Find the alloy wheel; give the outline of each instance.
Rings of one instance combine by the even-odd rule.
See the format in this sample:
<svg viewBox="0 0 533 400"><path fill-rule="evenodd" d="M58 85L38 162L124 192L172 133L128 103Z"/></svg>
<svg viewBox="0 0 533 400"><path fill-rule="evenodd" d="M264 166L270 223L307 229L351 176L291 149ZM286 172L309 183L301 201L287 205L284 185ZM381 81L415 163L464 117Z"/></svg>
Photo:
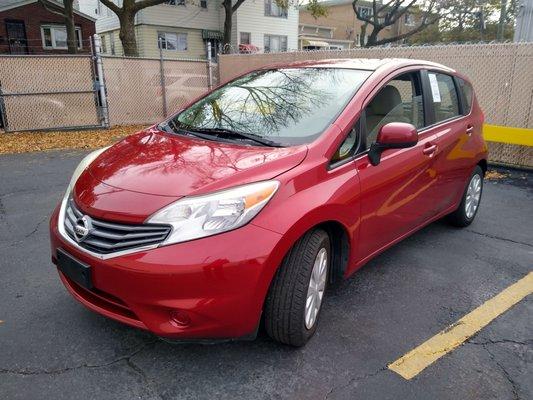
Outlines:
<svg viewBox="0 0 533 400"><path fill-rule="evenodd" d="M328 253L325 248L321 248L316 256L308 287L305 308L305 325L308 330L314 326L320 309L326 285L328 260Z"/></svg>
<svg viewBox="0 0 533 400"><path fill-rule="evenodd" d="M467 191L465 205L465 213L467 218L470 219L474 216L478 207L481 195L481 187L482 183L481 178L477 173L472 178L469 184Z"/></svg>

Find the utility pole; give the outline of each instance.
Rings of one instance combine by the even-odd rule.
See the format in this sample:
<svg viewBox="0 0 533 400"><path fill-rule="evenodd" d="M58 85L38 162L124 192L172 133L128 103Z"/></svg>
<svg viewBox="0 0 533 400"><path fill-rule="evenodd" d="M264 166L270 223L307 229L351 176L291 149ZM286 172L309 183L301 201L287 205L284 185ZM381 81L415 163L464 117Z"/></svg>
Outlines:
<svg viewBox="0 0 533 400"><path fill-rule="evenodd" d="M533 0L520 0L516 20L514 39L515 42L533 42Z"/></svg>

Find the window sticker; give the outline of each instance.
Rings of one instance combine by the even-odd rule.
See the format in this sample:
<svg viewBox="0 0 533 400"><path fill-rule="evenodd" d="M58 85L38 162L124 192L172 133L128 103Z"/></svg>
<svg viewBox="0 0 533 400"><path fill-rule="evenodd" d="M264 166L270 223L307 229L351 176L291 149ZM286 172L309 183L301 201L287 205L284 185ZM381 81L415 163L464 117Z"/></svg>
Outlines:
<svg viewBox="0 0 533 400"><path fill-rule="evenodd" d="M429 76L429 77L432 94L434 104L435 103L439 103L441 102L441 98L437 79L436 75L431 73L427 75Z"/></svg>

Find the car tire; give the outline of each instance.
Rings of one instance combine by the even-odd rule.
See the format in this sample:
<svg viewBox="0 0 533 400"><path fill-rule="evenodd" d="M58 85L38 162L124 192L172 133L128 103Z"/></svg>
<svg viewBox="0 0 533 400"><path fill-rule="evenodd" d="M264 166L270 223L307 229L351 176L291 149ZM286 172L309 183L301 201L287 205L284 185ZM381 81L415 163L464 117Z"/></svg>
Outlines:
<svg viewBox="0 0 533 400"><path fill-rule="evenodd" d="M460 227L466 227L472 223L479 209L483 188L483 183L484 173L480 166L476 166L469 179L465 189L463 195L460 205L454 212L448 215L448 220L453 226ZM473 202L475 203L473 207Z"/></svg>
<svg viewBox="0 0 533 400"><path fill-rule="evenodd" d="M264 327L270 337L282 343L298 347L304 345L312 336L315 332L328 281L331 256L331 247L328 234L324 230L316 229L307 233L297 241L285 257L274 278L265 302L264 313ZM317 304L317 309L313 306Z"/></svg>

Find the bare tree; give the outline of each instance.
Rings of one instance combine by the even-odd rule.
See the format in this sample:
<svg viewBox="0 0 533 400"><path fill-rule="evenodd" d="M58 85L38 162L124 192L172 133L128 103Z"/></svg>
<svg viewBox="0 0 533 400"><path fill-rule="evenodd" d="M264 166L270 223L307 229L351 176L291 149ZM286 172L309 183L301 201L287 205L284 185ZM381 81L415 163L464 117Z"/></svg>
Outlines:
<svg viewBox="0 0 533 400"><path fill-rule="evenodd" d="M244 2L245 0L236 0L234 4L232 0L222 0L222 7L224 8L225 16L224 25L223 48L223 52L227 54L230 50L231 40L231 35L233 19L233 15L237 10Z"/></svg>
<svg viewBox="0 0 533 400"><path fill-rule="evenodd" d="M382 2L378 0L372 0L372 13L364 15L361 8L359 6L360 0L353 0L352 6L357 18L364 23L361 28L360 44L367 47L385 44L401 40L411 36L438 21L439 15L433 11L438 0L430 0L425 2L422 10L419 6L419 0L391 0ZM378 39L379 33L386 28L395 24L401 20L407 14L416 14L418 18L416 26L402 33L386 38ZM366 32L369 26L373 28L365 42Z"/></svg>
<svg viewBox="0 0 533 400"><path fill-rule="evenodd" d="M223 47L223 51L227 54L230 50L231 46L231 33L232 29L233 15L246 0L222 0L222 6L225 12ZM320 16L325 16L327 13L327 8L320 4L320 0L272 0L281 8L285 10L292 6L297 7L305 3L307 10L316 18Z"/></svg>
<svg viewBox="0 0 533 400"><path fill-rule="evenodd" d="M74 8L73 4L74 0L63 0L63 7L56 3L52 2L48 0L39 0L39 3L48 11L64 18L66 28L67 38L67 43L68 53L72 54L76 54L78 49L78 45L77 40L74 19Z"/></svg>
<svg viewBox="0 0 533 400"><path fill-rule="evenodd" d="M134 0L123 0L123 4L121 8L111 0L100 0L103 4L116 14L120 23L120 27L119 36L121 41L125 56L131 56L135 57L139 55L137 45L135 30L135 16L137 12L145 8L166 2L166 0L142 0L138 1Z"/></svg>

